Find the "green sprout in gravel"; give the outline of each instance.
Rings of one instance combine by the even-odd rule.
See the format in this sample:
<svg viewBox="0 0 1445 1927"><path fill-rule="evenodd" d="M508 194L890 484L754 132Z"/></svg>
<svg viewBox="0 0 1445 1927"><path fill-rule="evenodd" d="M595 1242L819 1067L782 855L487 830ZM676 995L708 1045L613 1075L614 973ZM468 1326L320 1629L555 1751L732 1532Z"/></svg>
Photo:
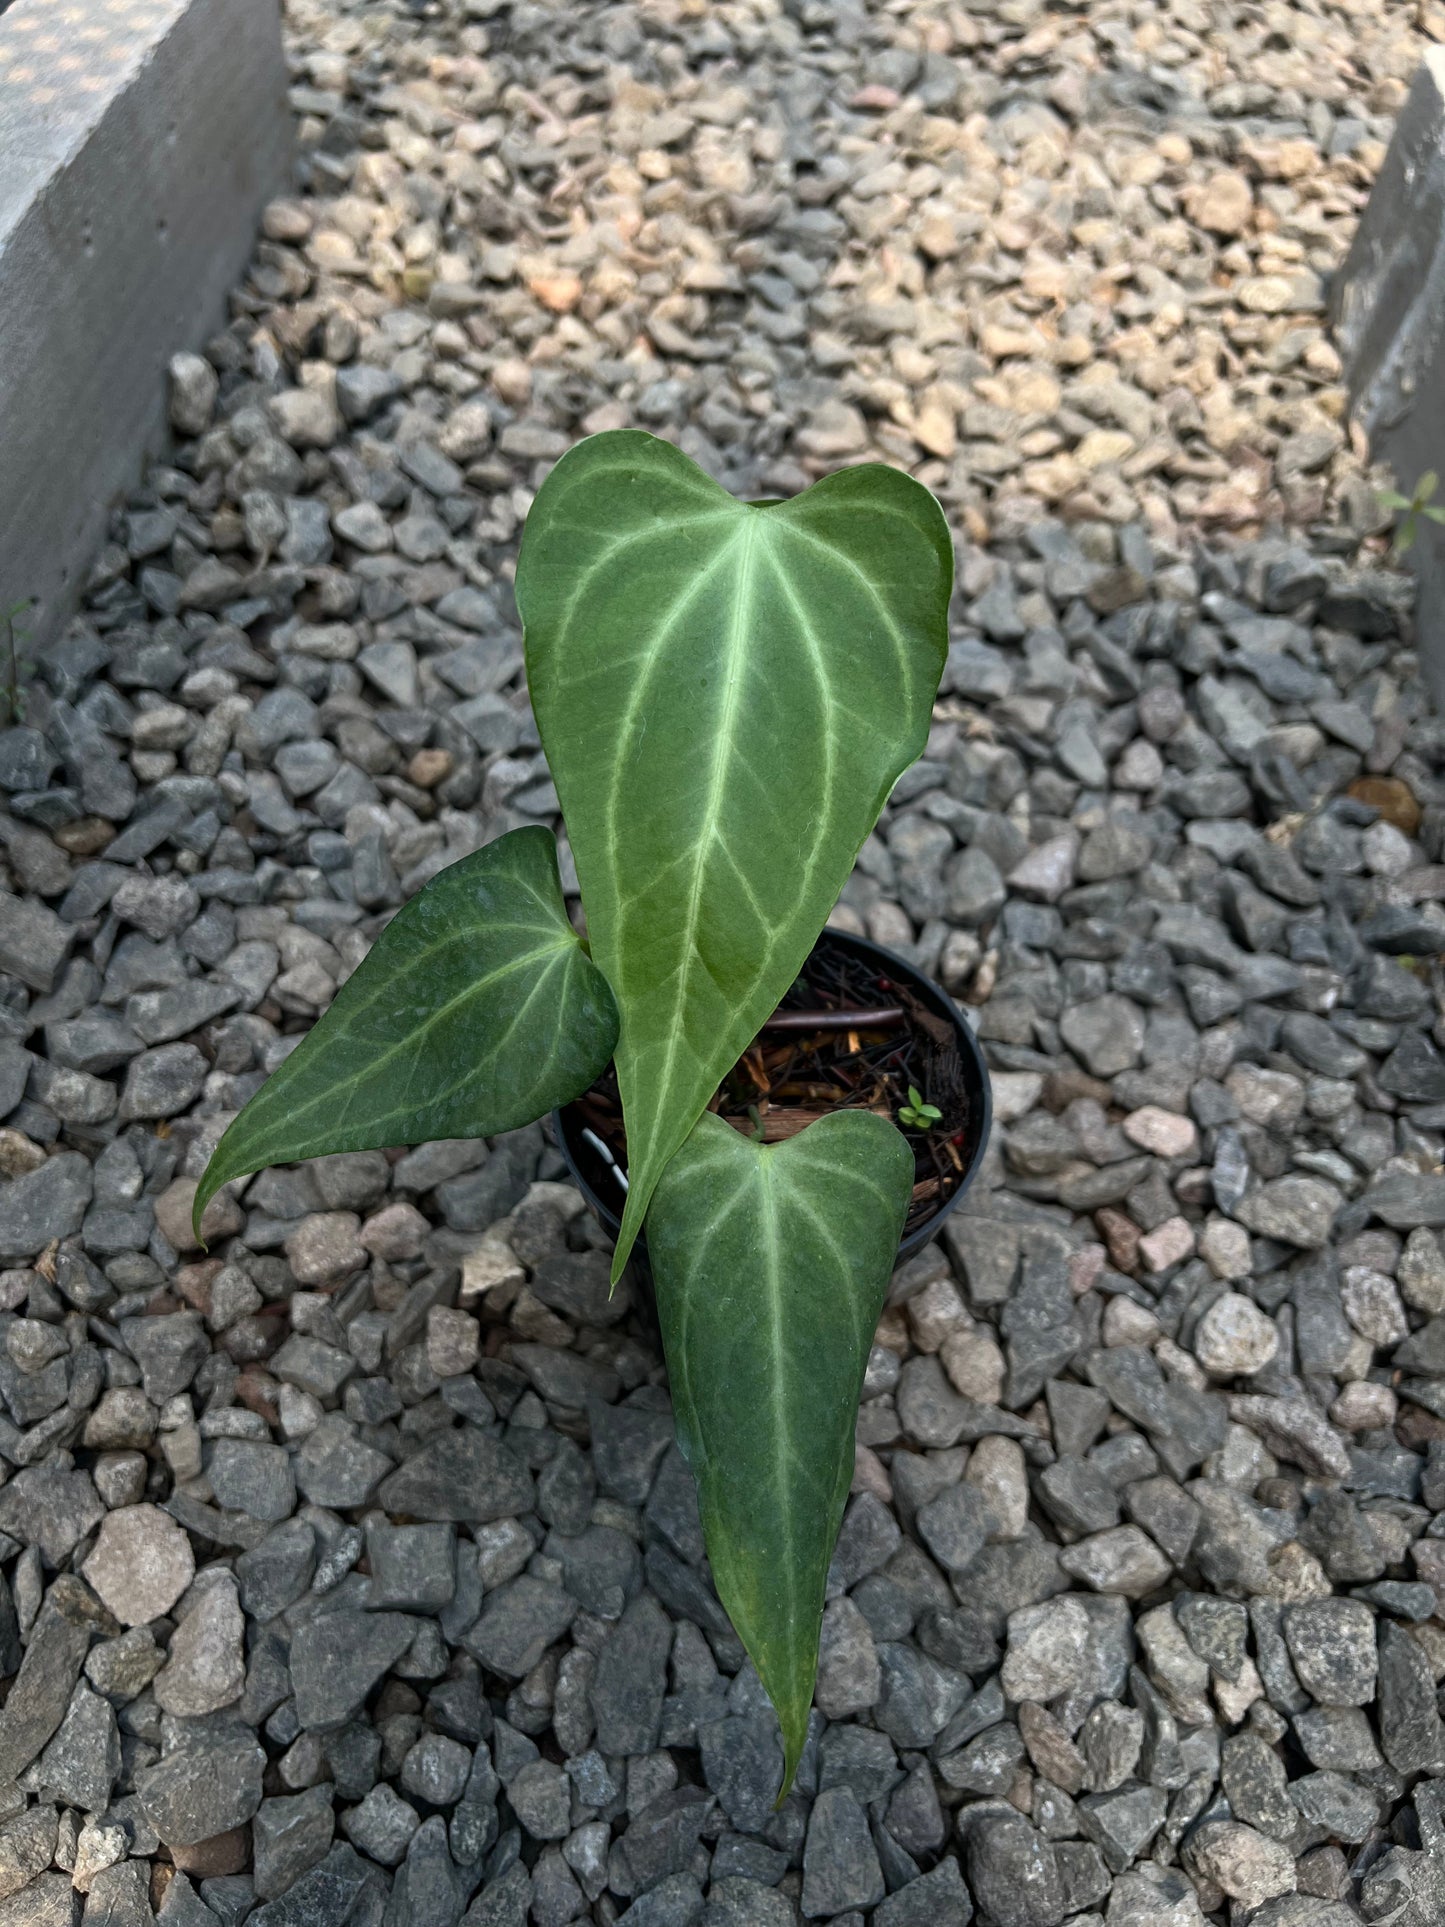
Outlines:
<svg viewBox="0 0 1445 1927"><path fill-rule="evenodd" d="M914 1185L914 1153L889 1119L862 1109L838 1109L774 1146L712 1114L708 1102L797 978L900 774L924 751L945 656L954 555L942 510L923 486L886 465L848 467L787 501L738 502L673 445L622 430L584 440L553 467L528 515L516 578L531 700L566 822L588 928L585 943L569 922L551 832L520 827L440 873L398 912L326 1013L226 1130L196 1193L196 1224L219 1187L277 1161L510 1131L580 1096L613 1059L625 1118L629 1186L612 1275L616 1282L645 1224L680 1446L693 1468L715 1588L780 1715L785 1793L807 1739L828 1570L854 1471L857 1403ZM913 1091L904 1123L939 1118Z"/></svg>
<svg viewBox="0 0 1445 1927"><path fill-rule="evenodd" d="M1431 469L1420 476L1411 496L1407 497L1394 489L1382 489L1377 496L1380 508L1403 515L1393 540L1393 554L1402 558L1412 547L1417 537L1422 517L1438 525L1445 524L1445 507L1434 503L1433 498L1438 487L1438 474Z"/></svg>
<svg viewBox="0 0 1445 1927"><path fill-rule="evenodd" d="M941 1120L942 1112L937 1108L924 1102L921 1093L911 1084L908 1088L907 1103L900 1107L898 1113L899 1123L909 1129L924 1130Z"/></svg>

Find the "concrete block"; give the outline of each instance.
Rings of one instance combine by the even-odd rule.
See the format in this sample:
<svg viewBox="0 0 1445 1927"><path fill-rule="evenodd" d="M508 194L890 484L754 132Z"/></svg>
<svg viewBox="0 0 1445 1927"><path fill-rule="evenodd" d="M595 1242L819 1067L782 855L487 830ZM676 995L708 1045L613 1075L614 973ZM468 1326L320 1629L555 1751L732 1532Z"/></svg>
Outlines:
<svg viewBox="0 0 1445 1927"><path fill-rule="evenodd" d="M1421 474L1433 469L1445 478L1445 48L1431 47L1421 63L1350 250L1332 289L1332 319L1350 393L1351 415L1366 432L1372 457L1389 465L1403 494L1410 495ZM1445 530L1423 518L1409 558L1418 577L1417 640L1423 672L1437 702L1445 706Z"/></svg>
<svg viewBox="0 0 1445 1927"><path fill-rule="evenodd" d="M164 444L168 359L214 332L253 247L260 210L288 181L291 134L278 0L64 0L16 0L0 10L0 606L34 595L39 605L26 619L33 650L57 634L74 605L115 497L138 480L143 456Z"/></svg>

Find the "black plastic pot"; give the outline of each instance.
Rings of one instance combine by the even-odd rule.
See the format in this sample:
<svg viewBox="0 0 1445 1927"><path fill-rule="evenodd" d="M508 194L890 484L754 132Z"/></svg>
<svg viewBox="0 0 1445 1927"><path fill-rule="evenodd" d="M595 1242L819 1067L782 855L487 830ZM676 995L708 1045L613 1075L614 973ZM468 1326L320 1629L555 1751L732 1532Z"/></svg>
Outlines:
<svg viewBox="0 0 1445 1927"><path fill-rule="evenodd" d="M930 1241L944 1219L960 1203L976 1175L988 1143L992 1118L992 1099L989 1075L978 1041L950 997L940 987L893 951L846 932L827 928L820 936L813 951L831 948L851 954L911 990L923 1006L952 1024L970 1102L966 1142L959 1148L964 1164L963 1177L942 1206L901 1240L898 1255L904 1259ZM584 1121L574 1104L552 1113L552 1133L574 1179L595 1216L614 1237L620 1228L620 1190L613 1166L583 1138ZM645 1243L640 1236L635 1249L641 1256Z"/></svg>

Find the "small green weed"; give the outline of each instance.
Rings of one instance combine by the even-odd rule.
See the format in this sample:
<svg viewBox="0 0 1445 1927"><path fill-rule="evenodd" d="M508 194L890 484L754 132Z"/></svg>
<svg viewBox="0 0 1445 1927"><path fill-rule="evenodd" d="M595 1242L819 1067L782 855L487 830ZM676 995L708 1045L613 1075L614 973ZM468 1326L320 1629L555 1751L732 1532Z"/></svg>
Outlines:
<svg viewBox="0 0 1445 1927"><path fill-rule="evenodd" d="M1433 469L1421 475L1411 496L1407 497L1392 488L1379 491L1378 500L1382 508L1401 514L1403 518L1395 531L1392 550L1397 557L1403 557L1413 545L1417 537L1421 516L1437 524L1445 524L1445 506L1434 505L1433 498L1439 485L1439 477Z"/></svg>
<svg viewBox="0 0 1445 1927"><path fill-rule="evenodd" d="M919 1091L910 1085L908 1089L908 1102L899 1108L898 1119L904 1127L921 1130L940 1120L942 1114L939 1109L924 1102Z"/></svg>

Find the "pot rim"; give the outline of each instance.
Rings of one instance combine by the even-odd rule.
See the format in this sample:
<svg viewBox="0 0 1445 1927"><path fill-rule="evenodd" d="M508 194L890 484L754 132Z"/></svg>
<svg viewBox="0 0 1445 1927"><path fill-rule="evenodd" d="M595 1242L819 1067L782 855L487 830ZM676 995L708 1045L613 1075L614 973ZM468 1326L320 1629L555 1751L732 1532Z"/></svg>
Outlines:
<svg viewBox="0 0 1445 1927"><path fill-rule="evenodd" d="M954 999L929 976L891 949L848 931L824 926L813 947L827 938L886 968L886 973L906 980L921 1000L954 1025L966 1081L970 1081L978 1108L978 1128L972 1149L960 1181L947 1200L933 1215L900 1240L898 1258L906 1260L934 1238L946 1217L960 1204L978 1174L991 1137L993 1105L990 1075L979 1040ZM622 1222L617 1212L601 1199L581 1169L569 1140L568 1105L554 1109L550 1118L552 1135L574 1182L599 1222L615 1237ZM645 1231L637 1239L638 1252L645 1250Z"/></svg>

